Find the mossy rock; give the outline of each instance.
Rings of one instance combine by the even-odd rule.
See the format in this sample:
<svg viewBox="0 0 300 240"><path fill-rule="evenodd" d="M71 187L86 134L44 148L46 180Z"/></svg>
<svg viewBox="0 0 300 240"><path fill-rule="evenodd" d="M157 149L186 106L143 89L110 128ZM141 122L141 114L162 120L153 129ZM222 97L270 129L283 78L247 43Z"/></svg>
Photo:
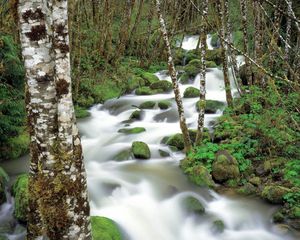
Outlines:
<svg viewBox="0 0 300 240"><path fill-rule="evenodd" d="M161 157L168 157L171 155L169 153L163 150L160 149L158 150Z"/></svg>
<svg viewBox="0 0 300 240"><path fill-rule="evenodd" d="M238 163L235 158L226 151L225 150L221 150L216 153L216 157L212 165L212 175L215 180L219 182L224 182L230 179L238 179L240 175L238 164Z"/></svg>
<svg viewBox="0 0 300 240"><path fill-rule="evenodd" d="M289 209L288 213L288 217L292 219L300 219L300 204L299 204L296 206L291 207L291 209Z"/></svg>
<svg viewBox="0 0 300 240"><path fill-rule="evenodd" d="M197 214L203 214L205 213L205 209L200 201L196 198L192 196L187 196L189 197L184 198L183 203L184 208L189 212Z"/></svg>
<svg viewBox="0 0 300 240"><path fill-rule="evenodd" d="M205 103L205 113L208 114L213 114L217 112L219 110L220 110L224 109L225 105L223 102L215 100L206 100ZM199 113L201 105L201 101L199 100L198 102L197 100L196 107L197 110Z"/></svg>
<svg viewBox="0 0 300 240"><path fill-rule="evenodd" d="M277 185L268 185L264 187L261 195L264 199L272 203L279 204L284 202L284 195L291 192L291 190L285 187L284 187Z"/></svg>
<svg viewBox="0 0 300 240"><path fill-rule="evenodd" d="M127 92L131 92L137 88L145 86L145 80L143 78L136 76L133 77L128 80L127 87Z"/></svg>
<svg viewBox="0 0 300 240"><path fill-rule="evenodd" d="M77 119L80 119L89 117L91 115L89 111L86 109L82 107L76 105L75 108L75 114Z"/></svg>
<svg viewBox="0 0 300 240"><path fill-rule="evenodd" d="M273 213L272 219L274 223L283 223L285 219L285 217L283 213L282 209L277 210L274 214Z"/></svg>
<svg viewBox="0 0 300 240"><path fill-rule="evenodd" d="M211 50L207 50L206 56L206 60L208 61L212 61L213 62L217 65L220 65L222 62L222 50L220 49L215 49Z"/></svg>
<svg viewBox="0 0 300 240"><path fill-rule="evenodd" d="M189 83L190 79L190 78L189 74L185 73L183 73L179 79L179 82L183 84L185 84Z"/></svg>
<svg viewBox="0 0 300 240"><path fill-rule="evenodd" d="M158 102L158 107L163 110L168 109L171 105L171 103L170 102L166 100L163 100Z"/></svg>
<svg viewBox="0 0 300 240"><path fill-rule="evenodd" d="M118 161L123 161L128 160L130 159L132 154L131 149L126 149L120 152L112 158L113 160Z"/></svg>
<svg viewBox="0 0 300 240"><path fill-rule="evenodd" d="M160 80L160 81L152 83L150 86L151 89L156 90L162 90L164 92L170 92L173 88L172 83L166 80Z"/></svg>
<svg viewBox="0 0 300 240"><path fill-rule="evenodd" d="M141 127L136 127L134 128L123 128L118 130L119 133L130 134L138 134L142 132L145 132L146 130L145 128Z"/></svg>
<svg viewBox="0 0 300 240"><path fill-rule="evenodd" d="M185 72L189 78L193 78L197 76L197 75L201 70L201 68L194 62L194 64L189 63L188 65L184 66L184 68L183 68ZM197 61L195 60L197 59L193 60L194 61ZM196 60L199 61L201 60Z"/></svg>
<svg viewBox="0 0 300 240"><path fill-rule="evenodd" d="M211 35L211 45L215 48L219 48L220 46L220 40L217 33L215 33Z"/></svg>
<svg viewBox="0 0 300 240"><path fill-rule="evenodd" d="M151 73L145 72L143 72L141 76L145 81L146 85L150 85L156 82L160 81L158 77Z"/></svg>
<svg viewBox="0 0 300 240"><path fill-rule="evenodd" d="M167 145L171 146L176 147L177 150L183 150L184 148L184 144L183 135L180 133L170 136L166 142Z"/></svg>
<svg viewBox="0 0 300 240"><path fill-rule="evenodd" d="M189 179L196 184L202 187L207 187L211 188L215 187L215 184L213 180L212 179L211 175L205 166L201 165L197 165L193 167L192 168L188 175Z"/></svg>
<svg viewBox="0 0 300 240"><path fill-rule="evenodd" d="M209 68L216 68L217 66L217 64L213 61L206 61L206 67Z"/></svg>
<svg viewBox="0 0 300 240"><path fill-rule="evenodd" d="M255 186L250 183L246 182L248 183L245 183L245 185L238 189L238 193L243 194L241 195L246 195L246 196L255 194L256 193L256 189Z"/></svg>
<svg viewBox="0 0 300 240"><path fill-rule="evenodd" d="M225 225L223 221L221 220L215 220L214 222L213 220L211 231L216 234L216 233L218 234L223 233L225 229Z"/></svg>
<svg viewBox="0 0 300 240"><path fill-rule="evenodd" d="M153 90L149 87L140 87L136 89L135 94L138 95L152 95L157 93L157 91L155 90Z"/></svg>
<svg viewBox="0 0 300 240"><path fill-rule="evenodd" d="M186 90L185 88L184 95L183 94L184 98L195 98L200 96L200 90L196 88L192 87L188 87Z"/></svg>
<svg viewBox="0 0 300 240"><path fill-rule="evenodd" d="M155 106L156 102L152 101L147 101L145 102L141 104L140 104L139 108L142 109L153 109Z"/></svg>
<svg viewBox="0 0 300 240"><path fill-rule="evenodd" d="M253 178L252 176L249 180L249 182L255 186L260 186L261 184L261 179L259 177L255 176Z"/></svg>
<svg viewBox="0 0 300 240"><path fill-rule="evenodd" d="M18 221L23 222L27 222L28 204L28 175L23 174L19 176L16 181L13 185L12 190L12 194L15 198L14 207L14 215Z"/></svg>
<svg viewBox="0 0 300 240"><path fill-rule="evenodd" d="M7 184L9 180L9 178L7 174L1 166L0 168L0 205L4 203L5 201L6 203L6 196L5 189Z"/></svg>
<svg viewBox="0 0 300 240"><path fill-rule="evenodd" d="M149 159L151 157L151 153L149 148L147 144L143 142L136 141L132 143L132 147L131 149L133 154L135 158L140 159Z"/></svg>
<svg viewBox="0 0 300 240"><path fill-rule="evenodd" d="M120 230L116 223L112 220L106 217L92 216L91 219L92 230L92 234L93 240L123 240L122 235Z"/></svg>
<svg viewBox="0 0 300 240"><path fill-rule="evenodd" d="M142 120L142 115L143 115L141 110L136 110L130 115L129 120Z"/></svg>
<svg viewBox="0 0 300 240"><path fill-rule="evenodd" d="M91 107L95 102L93 97L89 96L80 96L76 101L77 105L81 106L79 107L87 108Z"/></svg>

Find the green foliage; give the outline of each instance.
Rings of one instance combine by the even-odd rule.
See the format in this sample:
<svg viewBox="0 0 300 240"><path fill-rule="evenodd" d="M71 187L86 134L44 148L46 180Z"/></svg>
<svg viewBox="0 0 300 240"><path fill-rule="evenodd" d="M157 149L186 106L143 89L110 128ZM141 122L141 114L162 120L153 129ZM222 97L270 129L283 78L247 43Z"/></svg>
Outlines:
<svg viewBox="0 0 300 240"><path fill-rule="evenodd" d="M93 240L122 240L122 236L119 228L115 222L108 218L104 217L92 216L91 219L92 230L92 234Z"/></svg>
<svg viewBox="0 0 300 240"><path fill-rule="evenodd" d="M25 153L28 148L28 136L24 130L25 120L25 107L23 94L24 68L21 60L19 56L19 49L13 40L11 36L5 35L0 35L0 161L6 159L16 158Z"/></svg>
<svg viewBox="0 0 300 240"><path fill-rule="evenodd" d="M14 216L20 221L22 222L26 222L27 221L28 201L28 175L27 175L23 174L25 175L20 175L17 179L12 188L12 192L14 197L15 197L14 208L15 208L14 212Z"/></svg>
<svg viewBox="0 0 300 240"><path fill-rule="evenodd" d="M77 119L85 118L90 116L90 111L89 113L86 109L79 106L75 106L75 114Z"/></svg>

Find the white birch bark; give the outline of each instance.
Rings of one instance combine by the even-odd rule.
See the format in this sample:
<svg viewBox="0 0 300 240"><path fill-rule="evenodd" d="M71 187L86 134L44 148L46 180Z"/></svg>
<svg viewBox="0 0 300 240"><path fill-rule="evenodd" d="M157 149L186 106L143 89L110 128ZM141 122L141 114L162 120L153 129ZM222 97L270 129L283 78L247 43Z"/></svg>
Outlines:
<svg viewBox="0 0 300 240"><path fill-rule="evenodd" d="M185 149L187 152L191 150L191 142L184 114L184 110L181 97L177 79L177 73L174 64L171 49L166 26L164 19L162 15L160 4L160 0L156 0L156 7L160 23L160 26L164 41L167 49L168 57L168 63L169 73L171 77L173 85L173 88L175 96L175 100L177 105L181 130L183 135L184 141Z"/></svg>

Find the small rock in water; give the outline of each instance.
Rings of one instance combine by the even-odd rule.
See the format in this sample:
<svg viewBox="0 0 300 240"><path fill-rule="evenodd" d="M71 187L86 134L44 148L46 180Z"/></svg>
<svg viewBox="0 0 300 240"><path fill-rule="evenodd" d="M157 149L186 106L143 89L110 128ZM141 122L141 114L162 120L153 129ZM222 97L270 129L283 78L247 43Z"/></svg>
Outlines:
<svg viewBox="0 0 300 240"><path fill-rule="evenodd" d="M130 134L138 134L142 132L145 132L146 130L145 128L141 127L136 127L134 128L123 128L118 130L119 133Z"/></svg>
<svg viewBox="0 0 300 240"><path fill-rule="evenodd" d="M211 227L212 232L216 234L217 233L219 234L224 232L225 226L224 222L221 220L215 220L213 223L212 229Z"/></svg>
<svg viewBox="0 0 300 240"><path fill-rule="evenodd" d="M192 196L189 196L185 198L183 202L184 206L185 209L189 212L191 212L197 214L203 214L205 213L205 209L201 203L198 199Z"/></svg>
<svg viewBox="0 0 300 240"><path fill-rule="evenodd" d="M158 150L161 157L168 157L171 155L169 153L163 150L160 149Z"/></svg>
<svg viewBox="0 0 300 240"><path fill-rule="evenodd" d="M139 108L144 109L153 109L156 103L153 101L148 101L144 102L145 103L140 104Z"/></svg>
<svg viewBox="0 0 300 240"><path fill-rule="evenodd" d="M143 142L142 142L137 141L132 143L132 152L135 158L140 159L149 159L151 157L151 153L149 148L147 144Z"/></svg>

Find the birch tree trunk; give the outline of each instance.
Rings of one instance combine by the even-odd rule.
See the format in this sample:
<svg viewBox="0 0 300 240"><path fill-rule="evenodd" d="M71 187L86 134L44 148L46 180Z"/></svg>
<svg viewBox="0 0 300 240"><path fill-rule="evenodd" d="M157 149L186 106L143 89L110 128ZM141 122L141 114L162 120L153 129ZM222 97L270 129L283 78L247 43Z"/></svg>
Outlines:
<svg viewBox="0 0 300 240"><path fill-rule="evenodd" d="M228 57L227 53L228 53L227 45L228 41L226 38L226 24L224 15L223 7L228 6L228 3L223 5L224 6L222 7L222 3L221 0L217 0L217 5L220 21L221 22L220 35L221 40L220 41L222 53L223 70L224 80L226 95L227 104L230 106L232 105L232 98L230 82L228 70ZM224 1L229 1L227 0L226 0Z"/></svg>
<svg viewBox="0 0 300 240"><path fill-rule="evenodd" d="M289 47L291 36L291 24L292 10L291 12L292 8L292 0L287 0L287 6L288 4L287 8L288 10L287 12L289 17L287 18L286 35L285 50L285 54L284 58L288 63L289 59L289 49L290 51Z"/></svg>
<svg viewBox="0 0 300 240"><path fill-rule="evenodd" d="M247 25L248 27L248 20L247 13L248 15L247 6L247 0L240 0L241 11L242 19L242 24L243 38L244 52L247 54L249 54L249 50L248 39L249 39L248 30ZM247 81L249 85L252 85L251 72L251 65L248 59L246 58L245 60L246 76Z"/></svg>
<svg viewBox="0 0 300 240"><path fill-rule="evenodd" d="M171 77L173 85L173 88L175 96L175 100L177 105L179 117L181 131L182 131L184 141L185 149L188 153L190 151L192 147L190 138L184 114L184 110L177 79L177 73L174 64L169 40L166 25L164 19L162 15L160 4L160 0L156 0L156 7L160 23L161 30L165 44L167 49L168 57L168 63L169 73Z"/></svg>
<svg viewBox="0 0 300 240"><path fill-rule="evenodd" d="M206 51L207 45L206 41L207 37L207 27L205 23L205 19L207 18L208 12L208 0L204 0L202 4L202 15L201 19L202 23L201 22L200 37L201 59L200 83L200 106L198 118L198 123L196 139L195 144L199 146L202 142L202 138L204 129L204 121L205 113L206 101L205 97L206 93L206 83L205 85L206 77Z"/></svg>
<svg viewBox="0 0 300 240"><path fill-rule="evenodd" d="M26 98L31 140L30 152L31 156L29 179L29 199L28 234L27 239L40 239L44 237L52 240L63 239L80 239L87 240L91 239L89 215L89 207L81 144L75 121L71 89L70 64L67 5L67 1L20 0L18 9L20 18L20 36L23 56L26 70L27 90Z"/></svg>

